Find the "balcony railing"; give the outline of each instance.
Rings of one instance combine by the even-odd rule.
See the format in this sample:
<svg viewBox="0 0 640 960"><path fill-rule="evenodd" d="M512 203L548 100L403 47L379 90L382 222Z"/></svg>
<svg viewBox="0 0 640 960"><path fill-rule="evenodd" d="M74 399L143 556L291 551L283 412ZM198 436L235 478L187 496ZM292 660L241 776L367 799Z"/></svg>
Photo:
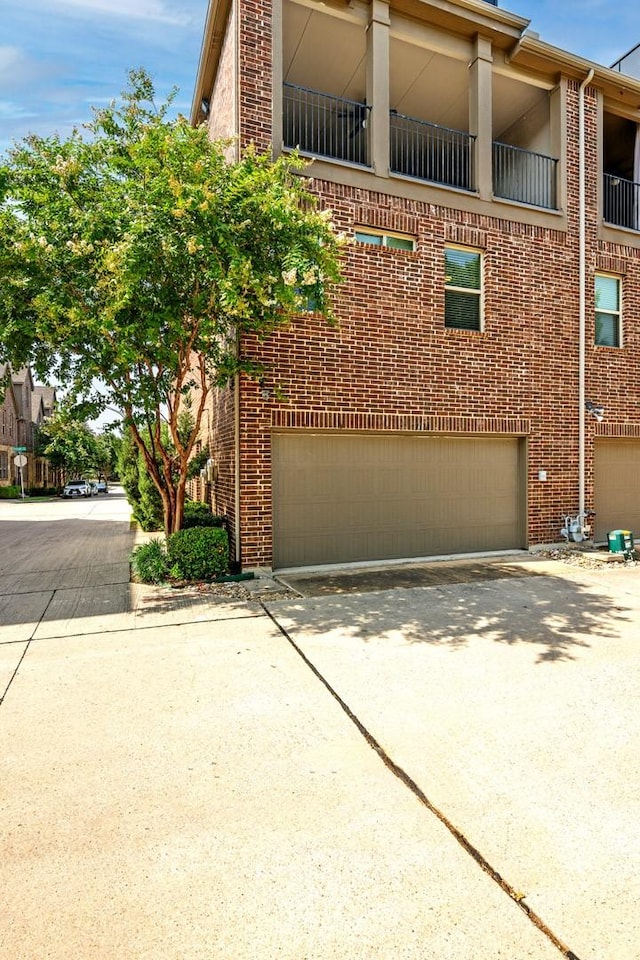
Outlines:
<svg viewBox="0 0 640 960"><path fill-rule="evenodd" d="M640 184L615 175L604 174L603 203L603 218L606 223L635 230L640 230Z"/></svg>
<svg viewBox="0 0 640 960"><path fill-rule="evenodd" d="M493 142L493 188L494 196L549 209L557 209L556 190L556 178L557 160L547 156L498 142Z"/></svg>
<svg viewBox="0 0 640 960"><path fill-rule="evenodd" d="M399 114L392 111L390 115L390 168L392 172L469 191L475 188L473 159L475 138L470 134Z"/></svg>
<svg viewBox="0 0 640 960"><path fill-rule="evenodd" d="M364 103L333 96L288 83L283 84L283 138L285 147L298 148L303 152L367 166L369 165L368 118L371 108Z"/></svg>

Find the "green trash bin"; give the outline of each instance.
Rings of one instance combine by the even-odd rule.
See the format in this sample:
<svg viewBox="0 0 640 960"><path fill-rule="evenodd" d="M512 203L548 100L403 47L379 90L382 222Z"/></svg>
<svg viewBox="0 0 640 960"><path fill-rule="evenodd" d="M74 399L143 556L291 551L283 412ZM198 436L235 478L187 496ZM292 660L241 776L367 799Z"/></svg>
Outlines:
<svg viewBox="0 0 640 960"><path fill-rule="evenodd" d="M621 529L612 531L607 534L609 547L609 551L613 553L620 553L626 556L631 555L634 551L634 542L633 533L629 530L623 530Z"/></svg>

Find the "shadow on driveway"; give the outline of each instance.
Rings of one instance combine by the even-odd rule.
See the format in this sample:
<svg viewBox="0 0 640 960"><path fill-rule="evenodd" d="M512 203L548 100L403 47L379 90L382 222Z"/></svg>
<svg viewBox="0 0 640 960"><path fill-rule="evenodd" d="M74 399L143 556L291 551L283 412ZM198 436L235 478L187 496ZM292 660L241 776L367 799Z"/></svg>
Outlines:
<svg viewBox="0 0 640 960"><path fill-rule="evenodd" d="M311 595L295 603L270 603L269 608L286 629L302 628L307 636L333 634L379 643L387 641L448 646L453 652L479 637L502 645L529 644L537 650L536 663L573 660L581 649L587 649L595 638L605 640L617 637L624 626L632 623L637 612L633 597L615 598L597 585L572 579L569 569L558 563L521 565L509 563L459 563L412 567L319 575L298 574L281 578L303 594L307 589ZM421 586L407 586L412 580ZM337 592L342 581L344 589Z"/></svg>

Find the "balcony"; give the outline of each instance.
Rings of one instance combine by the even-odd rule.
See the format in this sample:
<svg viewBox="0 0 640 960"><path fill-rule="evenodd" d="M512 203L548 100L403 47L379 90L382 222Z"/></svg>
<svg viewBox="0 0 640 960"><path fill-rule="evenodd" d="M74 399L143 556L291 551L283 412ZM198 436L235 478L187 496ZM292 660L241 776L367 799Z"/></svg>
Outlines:
<svg viewBox="0 0 640 960"><path fill-rule="evenodd" d="M640 227L640 184L619 176L604 173L603 190L603 219L608 224L638 231Z"/></svg>
<svg viewBox="0 0 640 960"><path fill-rule="evenodd" d="M392 111L390 117L390 172L422 180L470 191L475 189L473 168L474 146L475 137L467 133L407 116Z"/></svg>
<svg viewBox="0 0 640 960"><path fill-rule="evenodd" d="M283 146L317 157L332 159L368 168L372 165L369 140L369 119L371 107L362 101L343 98L287 82L283 86ZM392 111L389 117L389 169L394 174L469 192L477 190L475 166L476 137L470 133ZM492 147L493 193L496 197L550 210L557 209L556 181L558 161L550 156L494 140ZM638 198L622 200L626 188L621 187L617 201L611 185L605 191L605 209L612 216L628 219L611 221L626 226ZM625 184L629 181L611 177L611 183Z"/></svg>
<svg viewBox="0 0 640 960"><path fill-rule="evenodd" d="M371 108L364 103L334 96L285 82L283 86L283 140L285 147L298 148L301 152L364 166L370 166L367 122Z"/></svg>
<svg viewBox="0 0 640 960"><path fill-rule="evenodd" d="M557 209L556 190L556 174L558 161L551 157L499 142L493 142L493 188L494 196L547 209Z"/></svg>

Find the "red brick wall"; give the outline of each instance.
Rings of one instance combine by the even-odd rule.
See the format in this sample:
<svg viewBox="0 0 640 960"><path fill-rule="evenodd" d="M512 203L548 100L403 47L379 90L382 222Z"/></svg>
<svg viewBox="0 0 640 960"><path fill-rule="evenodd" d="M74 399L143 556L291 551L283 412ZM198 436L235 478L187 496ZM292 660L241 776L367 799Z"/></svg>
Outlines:
<svg viewBox="0 0 640 960"><path fill-rule="evenodd" d="M447 207L389 197L370 191L319 181L313 183L322 205L333 209L336 228L350 233L357 224L410 233L418 239L415 253L356 244L349 248L344 263L344 283L335 294L340 326L333 328L315 316L303 316L261 344L249 338L242 345L247 353L257 354L270 369L266 383L272 394L265 399L259 386L243 378L240 393L242 566L271 566L271 429L278 427L514 433L528 438L528 537L531 544L558 540L563 514L578 510L578 344L579 316L578 175L578 84L571 82L567 93L567 231L530 226L515 219L500 219L490 205L482 216ZM640 253L632 247L604 245L597 240L597 110L594 90L586 92L587 160L587 397L607 406L606 424L587 419L586 506L593 506L592 437L596 434L640 436L640 390L629 382L640 357L640 331L632 329L633 310L625 308L624 351L594 346L593 274L597 268L624 274L624 304L640 303ZM271 6L263 0L241 0L240 115L241 143L268 147L271 137ZM484 250L485 322L482 334L444 329L444 246L448 241ZM216 510L227 513L235 530L232 392L219 393L212 409L218 432L214 454L221 470L215 489ZM274 386L283 392L287 402L275 400ZM539 469L547 470L547 482L538 480Z"/></svg>
<svg viewBox="0 0 640 960"><path fill-rule="evenodd" d="M524 434L528 441L528 534L531 544L558 540L562 515L578 510L578 357L579 301L577 84L570 84L568 99L568 233L381 195L321 181L313 184L324 205L333 209L336 228L350 231L359 223L416 235L415 253L356 244L349 248L344 265L345 282L337 293L338 328L312 316L303 316L262 344L245 340L244 349L257 354L270 368L267 385L280 387L288 401L265 400L258 386L243 380L241 410L243 565L248 566L271 564L270 432L273 426L485 432L491 430ZM640 390L628 381L640 358L640 333L627 316L624 351L594 346L593 270L610 269L625 275L625 303L640 295L640 259L637 249L597 245L596 106L594 91L587 91L587 224L587 395L608 407L606 427L597 427L599 433L627 433L640 423ZM444 245L448 241L485 250L485 325L482 334L444 329ZM587 507L592 505L592 439L597 423L587 419ZM547 470L547 482L538 480L538 469Z"/></svg>
<svg viewBox="0 0 640 960"><path fill-rule="evenodd" d="M240 100L239 105L240 127L240 145L243 149L248 143L253 143L261 150L269 149L272 141L272 20L271 3L264 0L241 0L239 21L240 29L239 43L240 49Z"/></svg>
<svg viewBox="0 0 640 960"><path fill-rule="evenodd" d="M214 140L229 138L237 135L235 103L237 80L237 69L236 30L235 19L237 15L236 4L232 3L228 18L214 87L211 98L208 128L210 137ZM235 146L228 151L229 160L233 159L235 155Z"/></svg>

